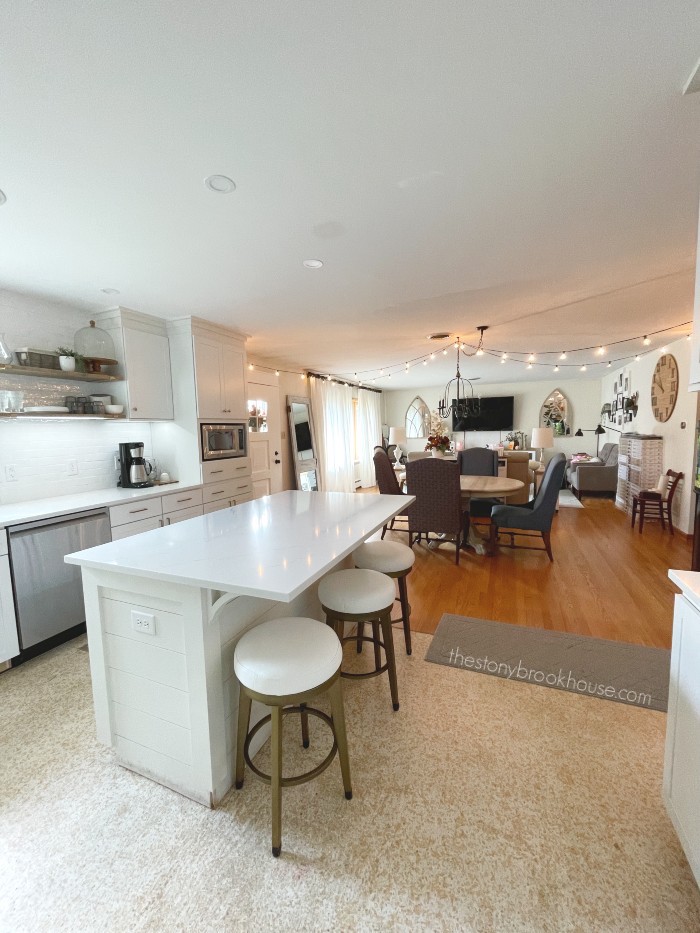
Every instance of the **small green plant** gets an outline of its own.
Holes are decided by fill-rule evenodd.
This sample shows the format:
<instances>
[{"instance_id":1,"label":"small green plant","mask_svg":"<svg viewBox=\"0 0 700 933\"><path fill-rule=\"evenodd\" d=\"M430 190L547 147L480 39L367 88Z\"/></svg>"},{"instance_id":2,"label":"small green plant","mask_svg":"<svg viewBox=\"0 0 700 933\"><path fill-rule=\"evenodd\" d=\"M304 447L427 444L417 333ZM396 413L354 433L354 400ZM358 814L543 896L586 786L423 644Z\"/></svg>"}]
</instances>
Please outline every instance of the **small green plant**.
<instances>
[{"instance_id":1,"label":"small green plant","mask_svg":"<svg viewBox=\"0 0 700 933\"><path fill-rule=\"evenodd\" d=\"M56 351L60 356L73 357L76 362L76 370L81 371L86 371L85 361L85 357L70 348L62 347L58 347Z\"/></svg>"}]
</instances>

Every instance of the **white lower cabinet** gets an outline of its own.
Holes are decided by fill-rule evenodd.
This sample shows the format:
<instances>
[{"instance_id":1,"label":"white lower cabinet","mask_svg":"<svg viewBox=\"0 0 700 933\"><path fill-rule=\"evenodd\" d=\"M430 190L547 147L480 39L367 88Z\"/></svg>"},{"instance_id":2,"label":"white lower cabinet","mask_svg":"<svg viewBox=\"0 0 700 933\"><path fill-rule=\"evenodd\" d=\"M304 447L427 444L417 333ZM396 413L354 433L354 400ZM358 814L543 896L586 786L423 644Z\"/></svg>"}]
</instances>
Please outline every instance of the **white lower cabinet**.
<instances>
[{"instance_id":1,"label":"white lower cabinet","mask_svg":"<svg viewBox=\"0 0 700 933\"><path fill-rule=\"evenodd\" d=\"M111 531L113 541L119 540L148 531L162 527L162 517L152 517L132 522L112 528Z\"/></svg>"},{"instance_id":2,"label":"white lower cabinet","mask_svg":"<svg viewBox=\"0 0 700 933\"><path fill-rule=\"evenodd\" d=\"M696 880L700 883L700 740L700 612L683 595L677 595L675 600L667 724L663 793L667 808Z\"/></svg>"},{"instance_id":3,"label":"white lower cabinet","mask_svg":"<svg viewBox=\"0 0 700 933\"><path fill-rule=\"evenodd\" d=\"M19 647L11 578L9 566L9 558L5 555L0 556L0 663L15 657L19 654ZM4 540L7 534L4 529L0 529L0 534Z\"/></svg>"},{"instance_id":4,"label":"white lower cabinet","mask_svg":"<svg viewBox=\"0 0 700 933\"><path fill-rule=\"evenodd\" d=\"M203 515L203 509L201 504L172 512L163 515L163 525L170 525Z\"/></svg>"}]
</instances>

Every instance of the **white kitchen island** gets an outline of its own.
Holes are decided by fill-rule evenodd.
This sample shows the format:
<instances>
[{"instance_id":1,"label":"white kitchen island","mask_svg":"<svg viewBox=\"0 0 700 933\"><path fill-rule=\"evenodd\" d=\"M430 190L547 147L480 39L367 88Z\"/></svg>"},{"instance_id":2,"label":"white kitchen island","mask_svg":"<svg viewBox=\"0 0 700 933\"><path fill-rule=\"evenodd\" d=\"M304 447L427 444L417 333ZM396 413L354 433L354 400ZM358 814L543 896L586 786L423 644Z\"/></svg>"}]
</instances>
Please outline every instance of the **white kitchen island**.
<instances>
[{"instance_id":1,"label":"white kitchen island","mask_svg":"<svg viewBox=\"0 0 700 933\"><path fill-rule=\"evenodd\" d=\"M233 673L233 652L238 638L248 629L268 619L284 616L322 617L316 592L318 580L338 566L351 566L350 556L358 545L412 502L414 497L361 494L285 492L67 556L66 561L82 568L94 704L98 740L112 748L119 763L208 806L216 806L233 784L238 686ZM254 704L253 720L264 714Z\"/></svg>"}]
</instances>

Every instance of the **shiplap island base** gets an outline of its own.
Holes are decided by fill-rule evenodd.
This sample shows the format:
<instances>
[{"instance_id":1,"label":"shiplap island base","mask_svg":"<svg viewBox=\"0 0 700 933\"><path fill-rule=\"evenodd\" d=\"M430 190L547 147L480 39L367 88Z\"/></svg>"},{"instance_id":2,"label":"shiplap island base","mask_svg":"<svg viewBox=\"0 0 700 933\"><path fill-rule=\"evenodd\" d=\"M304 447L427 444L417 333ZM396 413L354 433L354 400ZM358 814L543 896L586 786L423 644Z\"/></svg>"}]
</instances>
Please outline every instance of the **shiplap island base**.
<instances>
[{"instance_id":1,"label":"shiplap island base","mask_svg":"<svg viewBox=\"0 0 700 933\"><path fill-rule=\"evenodd\" d=\"M67 556L66 561L80 566L82 571L97 738L113 749L118 763L210 807L216 805L233 785L238 687L233 671L233 653L238 638L248 629L269 619L292 615L322 619L316 592L318 580L337 567L350 565L350 556L358 545L413 501L413 497L332 493L285 492ZM251 724L265 714L254 707ZM266 736L258 735L258 748Z\"/></svg>"}]
</instances>

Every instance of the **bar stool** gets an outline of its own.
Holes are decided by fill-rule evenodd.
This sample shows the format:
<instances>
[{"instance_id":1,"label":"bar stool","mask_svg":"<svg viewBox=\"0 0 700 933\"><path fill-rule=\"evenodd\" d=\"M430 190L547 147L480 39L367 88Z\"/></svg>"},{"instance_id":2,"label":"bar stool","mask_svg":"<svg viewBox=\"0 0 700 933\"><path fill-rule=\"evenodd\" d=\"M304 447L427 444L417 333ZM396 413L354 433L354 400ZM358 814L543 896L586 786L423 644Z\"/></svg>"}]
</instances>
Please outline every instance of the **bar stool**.
<instances>
[{"instance_id":1,"label":"bar stool","mask_svg":"<svg viewBox=\"0 0 700 933\"><path fill-rule=\"evenodd\" d=\"M374 570L397 580L402 614L399 620L403 625L406 653L411 656L410 608L407 590L407 577L415 563L415 553L406 545L391 541L375 541L362 544L353 553L353 560L356 568ZM358 623L357 651L361 653L364 623Z\"/></svg>"},{"instance_id":2,"label":"bar stool","mask_svg":"<svg viewBox=\"0 0 700 933\"><path fill-rule=\"evenodd\" d=\"M272 855L278 857L281 851L281 788L307 782L321 774L338 754L346 799L352 799L351 781L342 695L340 680L342 656L342 648L336 634L326 625L313 619L290 617L267 621L251 629L240 638L234 652L234 670L240 684L235 785L237 790L243 786L245 763L260 780L271 785L272 809ZM293 712L301 714L303 745L308 748L308 714L323 720L331 728L334 739L332 749L321 763L310 771L288 778L282 777L282 716ZM260 729L271 721L271 775L265 774L252 763L249 754L250 742ZM329 693L332 716L306 706L307 702L322 693ZM271 712L249 730L252 699L270 708Z\"/></svg>"},{"instance_id":3,"label":"bar stool","mask_svg":"<svg viewBox=\"0 0 700 933\"><path fill-rule=\"evenodd\" d=\"M379 571L365 569L348 569L331 573L321 580L317 591L328 625L333 626L342 642L361 640L371 642L374 647L375 669L369 672L355 673L342 671L340 676L348 678L367 678L388 672L393 710L398 711L399 705L391 616L395 595L394 581ZM372 638L354 635L343 637L343 623L347 621L362 624L366 622L372 622ZM381 647L385 653L385 664L381 663Z\"/></svg>"}]
</instances>

